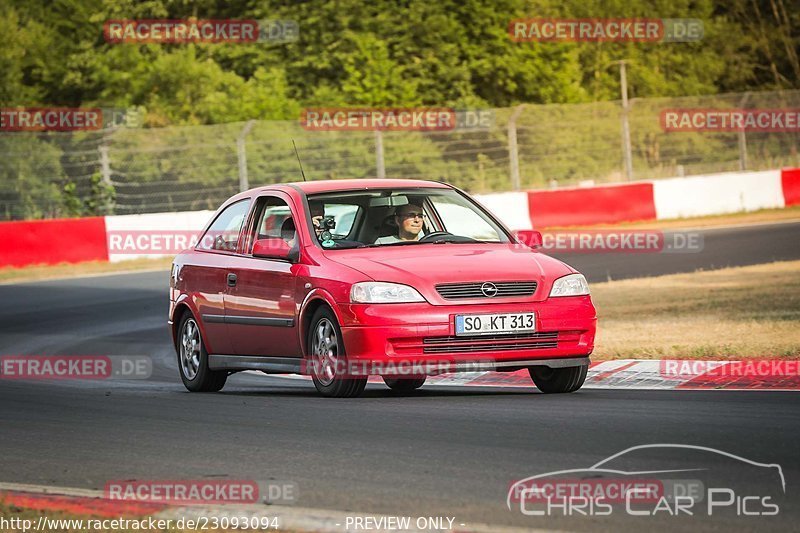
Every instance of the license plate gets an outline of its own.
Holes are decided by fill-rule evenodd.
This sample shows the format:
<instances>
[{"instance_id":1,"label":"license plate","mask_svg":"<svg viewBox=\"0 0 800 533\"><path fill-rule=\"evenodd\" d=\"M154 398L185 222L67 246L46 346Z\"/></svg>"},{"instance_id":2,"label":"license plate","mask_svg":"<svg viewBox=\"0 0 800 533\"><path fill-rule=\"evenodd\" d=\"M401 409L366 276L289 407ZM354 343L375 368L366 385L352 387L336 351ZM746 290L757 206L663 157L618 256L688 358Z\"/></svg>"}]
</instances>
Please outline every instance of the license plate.
<instances>
[{"instance_id":1,"label":"license plate","mask_svg":"<svg viewBox=\"0 0 800 533\"><path fill-rule=\"evenodd\" d=\"M504 314L462 315L455 316L455 331L458 336L505 334L532 332L536 330L534 313L510 313Z\"/></svg>"}]
</instances>

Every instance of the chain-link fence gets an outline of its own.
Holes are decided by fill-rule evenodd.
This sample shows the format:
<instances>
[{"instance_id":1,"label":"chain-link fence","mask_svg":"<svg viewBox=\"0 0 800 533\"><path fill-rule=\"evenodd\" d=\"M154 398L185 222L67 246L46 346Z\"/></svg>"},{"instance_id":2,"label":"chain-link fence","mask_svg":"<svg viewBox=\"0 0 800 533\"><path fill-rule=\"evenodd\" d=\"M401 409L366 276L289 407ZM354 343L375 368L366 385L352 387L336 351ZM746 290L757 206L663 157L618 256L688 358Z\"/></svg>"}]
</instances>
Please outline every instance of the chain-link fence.
<instances>
[{"instance_id":1,"label":"chain-link fence","mask_svg":"<svg viewBox=\"0 0 800 533\"><path fill-rule=\"evenodd\" d=\"M47 133L0 133L0 220L212 209L243 187L301 180L292 140L296 142L308 180L384 177L442 180L476 193L574 185L589 180L602 183L740 170L757 170L799 165L800 127L788 132L745 131L709 132L665 131L661 118L666 109L800 109L800 91L631 100L626 111L619 102L554 105L530 105L490 110L490 124L435 132L391 131L310 131L298 121L268 121L146 129L119 128L100 132ZM626 150L622 132L625 119L630 127L630 152ZM626 156L630 161L630 176L626 171Z\"/></svg>"}]
</instances>

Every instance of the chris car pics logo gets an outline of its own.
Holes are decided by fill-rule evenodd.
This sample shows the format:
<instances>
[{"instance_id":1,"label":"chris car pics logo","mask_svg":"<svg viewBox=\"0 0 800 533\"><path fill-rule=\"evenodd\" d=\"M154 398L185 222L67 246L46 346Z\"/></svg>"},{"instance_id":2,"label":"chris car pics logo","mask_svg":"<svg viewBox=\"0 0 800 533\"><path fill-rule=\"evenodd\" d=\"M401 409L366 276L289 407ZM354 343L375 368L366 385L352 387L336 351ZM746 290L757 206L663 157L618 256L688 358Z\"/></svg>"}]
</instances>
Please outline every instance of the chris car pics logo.
<instances>
[{"instance_id":1,"label":"chris car pics logo","mask_svg":"<svg viewBox=\"0 0 800 533\"><path fill-rule=\"evenodd\" d=\"M511 483L506 502L509 510L531 517L564 516L608 516L614 514L649 517L654 516L686 517L707 516L748 516L767 517L779 515L786 496L786 485L782 467L777 464L760 462L718 449L695 445L673 444L647 444L625 449L589 467L555 471L531 476ZM652 470L641 465L653 464Z\"/></svg>"}]
</instances>

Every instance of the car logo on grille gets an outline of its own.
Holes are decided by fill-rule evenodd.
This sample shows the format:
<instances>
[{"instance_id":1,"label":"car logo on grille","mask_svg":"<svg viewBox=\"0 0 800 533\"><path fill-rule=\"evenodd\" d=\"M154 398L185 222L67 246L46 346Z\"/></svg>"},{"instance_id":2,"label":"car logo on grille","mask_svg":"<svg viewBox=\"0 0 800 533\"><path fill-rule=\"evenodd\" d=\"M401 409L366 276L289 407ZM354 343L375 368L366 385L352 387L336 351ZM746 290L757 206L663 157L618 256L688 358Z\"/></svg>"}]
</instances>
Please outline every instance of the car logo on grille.
<instances>
[{"instance_id":1,"label":"car logo on grille","mask_svg":"<svg viewBox=\"0 0 800 533\"><path fill-rule=\"evenodd\" d=\"M496 296L498 291L497 286L490 282L486 282L481 285L481 291L483 295L490 298Z\"/></svg>"}]
</instances>

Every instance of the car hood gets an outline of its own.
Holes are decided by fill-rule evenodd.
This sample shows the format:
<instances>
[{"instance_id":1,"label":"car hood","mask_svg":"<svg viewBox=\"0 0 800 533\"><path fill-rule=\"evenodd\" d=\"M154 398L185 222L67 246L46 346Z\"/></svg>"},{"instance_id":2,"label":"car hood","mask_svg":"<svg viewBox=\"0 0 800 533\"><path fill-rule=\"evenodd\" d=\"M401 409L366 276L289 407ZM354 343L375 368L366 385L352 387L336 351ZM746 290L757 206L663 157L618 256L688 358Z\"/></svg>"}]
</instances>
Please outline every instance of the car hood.
<instances>
[{"instance_id":1,"label":"car hood","mask_svg":"<svg viewBox=\"0 0 800 533\"><path fill-rule=\"evenodd\" d=\"M406 284L415 287L432 303L454 303L441 300L435 289L436 285L445 283L501 281L537 281L538 287L533 298L524 298L529 301L538 301L546 298L554 280L576 271L563 262L538 252L515 245L503 244L419 244L333 251L326 254L329 259L359 271L374 280Z\"/></svg>"}]
</instances>

